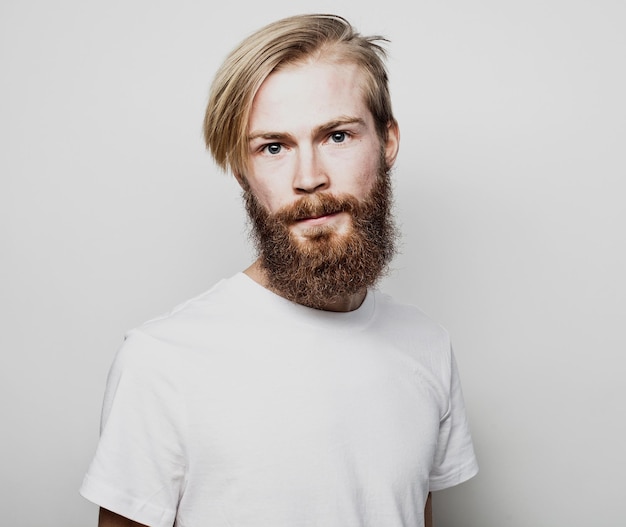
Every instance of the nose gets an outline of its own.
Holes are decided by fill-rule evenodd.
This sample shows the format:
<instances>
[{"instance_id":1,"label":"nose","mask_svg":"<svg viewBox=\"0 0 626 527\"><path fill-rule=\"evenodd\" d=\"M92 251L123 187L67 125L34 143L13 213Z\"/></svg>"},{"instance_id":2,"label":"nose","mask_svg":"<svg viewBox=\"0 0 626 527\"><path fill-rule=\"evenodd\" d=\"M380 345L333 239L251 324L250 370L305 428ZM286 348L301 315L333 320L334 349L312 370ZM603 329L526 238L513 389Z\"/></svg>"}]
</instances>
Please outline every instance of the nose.
<instances>
[{"instance_id":1,"label":"nose","mask_svg":"<svg viewBox=\"0 0 626 527\"><path fill-rule=\"evenodd\" d=\"M294 191L299 194L311 194L328 188L330 181L327 173L323 165L318 158L314 149L301 149L298 153L293 182Z\"/></svg>"}]
</instances>

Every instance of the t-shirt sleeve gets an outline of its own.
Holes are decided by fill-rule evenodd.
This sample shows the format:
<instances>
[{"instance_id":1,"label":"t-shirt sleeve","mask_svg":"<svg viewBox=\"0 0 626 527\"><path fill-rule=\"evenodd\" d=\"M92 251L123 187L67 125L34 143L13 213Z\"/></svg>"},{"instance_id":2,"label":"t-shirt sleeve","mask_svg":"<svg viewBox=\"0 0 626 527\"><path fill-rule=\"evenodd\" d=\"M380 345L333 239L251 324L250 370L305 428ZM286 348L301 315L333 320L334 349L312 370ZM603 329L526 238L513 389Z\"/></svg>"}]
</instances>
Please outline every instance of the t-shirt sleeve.
<instances>
[{"instance_id":1,"label":"t-shirt sleeve","mask_svg":"<svg viewBox=\"0 0 626 527\"><path fill-rule=\"evenodd\" d=\"M429 483L430 491L442 490L459 484L469 479L477 474L478 468L477 460L475 455L466 412L457 364L452 350L450 348L449 367L446 374L449 398L448 409L440 423L439 437L433 467L430 474Z\"/></svg>"},{"instance_id":2,"label":"t-shirt sleeve","mask_svg":"<svg viewBox=\"0 0 626 527\"><path fill-rule=\"evenodd\" d=\"M185 411L180 385L176 381L176 368L165 346L159 341L145 334L135 332L128 335L114 360L108 375L102 412L100 439L93 459L79 491L86 499L134 521L154 527L171 527L175 519L177 505L183 490L186 466L184 449Z\"/></svg>"}]
</instances>

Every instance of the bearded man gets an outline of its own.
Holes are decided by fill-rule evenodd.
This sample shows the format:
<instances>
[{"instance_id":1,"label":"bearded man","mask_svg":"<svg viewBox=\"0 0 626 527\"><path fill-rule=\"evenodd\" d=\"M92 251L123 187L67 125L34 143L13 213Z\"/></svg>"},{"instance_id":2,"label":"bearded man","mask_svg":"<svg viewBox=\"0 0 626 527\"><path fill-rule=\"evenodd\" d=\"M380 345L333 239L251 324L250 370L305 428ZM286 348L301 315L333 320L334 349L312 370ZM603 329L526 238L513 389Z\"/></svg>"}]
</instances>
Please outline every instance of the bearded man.
<instances>
[{"instance_id":1,"label":"bearded man","mask_svg":"<svg viewBox=\"0 0 626 527\"><path fill-rule=\"evenodd\" d=\"M398 303L375 288L393 256L396 233L392 217L390 172L398 152L400 136L391 108L382 37L363 37L343 18L331 15L303 15L280 20L249 36L229 55L214 80L205 117L205 139L218 165L232 172L241 185L259 258L252 265L170 312L129 332L111 367L105 395L100 442L80 492L100 507L100 526L132 525L201 527L228 526L418 527L431 524L430 493L466 481L478 472L457 370L447 333L415 307Z\"/></svg>"}]
</instances>

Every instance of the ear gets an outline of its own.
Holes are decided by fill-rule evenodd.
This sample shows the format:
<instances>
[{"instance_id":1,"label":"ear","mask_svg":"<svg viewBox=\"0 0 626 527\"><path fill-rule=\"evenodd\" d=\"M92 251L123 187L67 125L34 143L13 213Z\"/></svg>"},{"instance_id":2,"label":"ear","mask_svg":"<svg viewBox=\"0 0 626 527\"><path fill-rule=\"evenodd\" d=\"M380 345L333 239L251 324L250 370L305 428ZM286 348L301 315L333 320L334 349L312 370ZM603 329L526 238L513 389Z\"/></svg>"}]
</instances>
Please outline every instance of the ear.
<instances>
[{"instance_id":1,"label":"ear","mask_svg":"<svg viewBox=\"0 0 626 527\"><path fill-rule=\"evenodd\" d=\"M388 167L392 167L395 162L399 150L400 136L399 126L395 119L388 123L387 128L387 139L384 148L386 162Z\"/></svg>"}]
</instances>

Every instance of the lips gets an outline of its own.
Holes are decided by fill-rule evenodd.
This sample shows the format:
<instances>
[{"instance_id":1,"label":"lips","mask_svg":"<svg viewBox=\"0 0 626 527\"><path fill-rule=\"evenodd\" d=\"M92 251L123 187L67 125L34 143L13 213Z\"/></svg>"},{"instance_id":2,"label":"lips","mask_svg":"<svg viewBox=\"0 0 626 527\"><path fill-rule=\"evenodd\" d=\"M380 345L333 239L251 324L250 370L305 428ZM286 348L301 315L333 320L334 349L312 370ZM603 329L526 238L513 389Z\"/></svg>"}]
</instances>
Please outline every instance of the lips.
<instances>
[{"instance_id":1,"label":"lips","mask_svg":"<svg viewBox=\"0 0 626 527\"><path fill-rule=\"evenodd\" d=\"M327 214L309 216L298 219L295 223L305 224L312 225L316 225L324 223L328 220L337 215L342 211L340 211Z\"/></svg>"},{"instance_id":2,"label":"lips","mask_svg":"<svg viewBox=\"0 0 626 527\"><path fill-rule=\"evenodd\" d=\"M320 214L316 214L304 216L296 219L295 221L309 221L321 219L329 217L338 214L343 211L334 211L330 212L325 212Z\"/></svg>"},{"instance_id":3,"label":"lips","mask_svg":"<svg viewBox=\"0 0 626 527\"><path fill-rule=\"evenodd\" d=\"M347 208L341 204L332 202L324 202L312 204L306 202L294 210L293 221L298 221L313 220L338 214L347 211Z\"/></svg>"}]
</instances>

